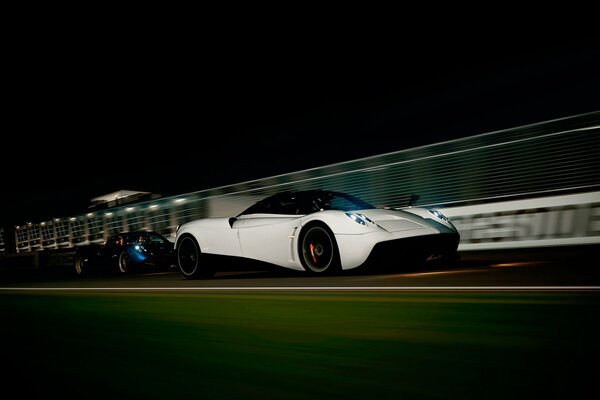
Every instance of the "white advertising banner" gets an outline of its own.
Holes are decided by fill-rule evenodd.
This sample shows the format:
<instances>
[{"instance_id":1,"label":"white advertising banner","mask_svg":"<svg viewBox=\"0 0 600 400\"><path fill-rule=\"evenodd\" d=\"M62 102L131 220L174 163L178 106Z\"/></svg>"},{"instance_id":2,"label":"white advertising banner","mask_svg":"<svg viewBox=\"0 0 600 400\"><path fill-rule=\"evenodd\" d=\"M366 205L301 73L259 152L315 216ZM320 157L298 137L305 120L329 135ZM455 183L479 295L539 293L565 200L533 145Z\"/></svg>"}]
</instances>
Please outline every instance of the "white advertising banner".
<instances>
[{"instance_id":1,"label":"white advertising banner","mask_svg":"<svg viewBox=\"0 0 600 400\"><path fill-rule=\"evenodd\" d=\"M585 193L528 199L440 209L457 227L461 235L459 250L476 250L587 244L600 243L600 192Z\"/></svg>"}]
</instances>

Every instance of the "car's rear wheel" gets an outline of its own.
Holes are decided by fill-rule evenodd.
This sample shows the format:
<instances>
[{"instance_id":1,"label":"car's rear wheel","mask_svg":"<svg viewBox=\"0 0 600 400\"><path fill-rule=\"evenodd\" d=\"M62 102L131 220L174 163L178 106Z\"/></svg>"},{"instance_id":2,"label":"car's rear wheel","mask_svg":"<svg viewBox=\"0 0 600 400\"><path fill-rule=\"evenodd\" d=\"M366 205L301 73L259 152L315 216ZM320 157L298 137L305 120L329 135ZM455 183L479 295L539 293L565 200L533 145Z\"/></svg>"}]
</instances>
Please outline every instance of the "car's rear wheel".
<instances>
[{"instance_id":1,"label":"car's rear wheel","mask_svg":"<svg viewBox=\"0 0 600 400\"><path fill-rule=\"evenodd\" d=\"M208 278L214 275L215 270L207 263L203 262L204 261L200 247L195 238L190 235L184 235L179 240L177 244L177 264L181 273L185 278L189 279Z\"/></svg>"},{"instance_id":2,"label":"car's rear wheel","mask_svg":"<svg viewBox=\"0 0 600 400\"><path fill-rule=\"evenodd\" d=\"M120 273L124 274L129 272L130 271L131 265L129 256L126 251L122 251L119 255L118 260L118 269Z\"/></svg>"},{"instance_id":3,"label":"car's rear wheel","mask_svg":"<svg viewBox=\"0 0 600 400\"><path fill-rule=\"evenodd\" d=\"M335 238L330 229L326 225L318 223L305 227L302 231L299 244L300 248L300 258L302 265L307 272L315 274L334 273L340 271L340 263L339 252Z\"/></svg>"}]
</instances>

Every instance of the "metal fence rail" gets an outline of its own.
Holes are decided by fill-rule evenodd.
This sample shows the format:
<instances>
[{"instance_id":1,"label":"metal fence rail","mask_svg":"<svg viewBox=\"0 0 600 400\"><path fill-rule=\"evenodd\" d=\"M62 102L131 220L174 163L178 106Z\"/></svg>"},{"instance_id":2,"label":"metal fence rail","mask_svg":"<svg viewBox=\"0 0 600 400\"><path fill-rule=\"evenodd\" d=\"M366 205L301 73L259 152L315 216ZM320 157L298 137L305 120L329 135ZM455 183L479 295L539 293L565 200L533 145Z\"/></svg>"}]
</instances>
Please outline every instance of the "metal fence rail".
<instances>
[{"instance_id":1,"label":"metal fence rail","mask_svg":"<svg viewBox=\"0 0 600 400\"><path fill-rule=\"evenodd\" d=\"M445 208L555 195L597 191L600 187L600 111L543 122L395 152L205 190L151 200L91 213L24 225L15 228L17 251L58 248L103 241L113 232L140 229L155 230L173 238L177 225L198 218L235 215L258 199L282 190L324 188L352 193L376 205L395 207L405 206L411 194L418 194L420 198L418 204Z\"/></svg>"}]
</instances>

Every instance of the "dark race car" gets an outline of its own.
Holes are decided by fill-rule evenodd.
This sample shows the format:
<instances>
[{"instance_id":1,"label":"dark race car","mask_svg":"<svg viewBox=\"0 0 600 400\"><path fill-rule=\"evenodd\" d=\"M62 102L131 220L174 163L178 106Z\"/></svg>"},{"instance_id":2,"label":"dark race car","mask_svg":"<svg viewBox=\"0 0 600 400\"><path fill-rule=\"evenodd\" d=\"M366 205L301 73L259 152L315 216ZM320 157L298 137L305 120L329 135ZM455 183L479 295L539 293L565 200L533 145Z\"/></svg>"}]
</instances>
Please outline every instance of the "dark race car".
<instances>
[{"instance_id":1,"label":"dark race car","mask_svg":"<svg viewBox=\"0 0 600 400\"><path fill-rule=\"evenodd\" d=\"M104 271L125 274L130 272L146 270L150 268L167 270L175 263L174 250L174 244L159 233L152 231L136 231L132 232L124 232L113 235L102 245L94 244L76 247L75 273L80 276L92 271Z\"/></svg>"}]
</instances>

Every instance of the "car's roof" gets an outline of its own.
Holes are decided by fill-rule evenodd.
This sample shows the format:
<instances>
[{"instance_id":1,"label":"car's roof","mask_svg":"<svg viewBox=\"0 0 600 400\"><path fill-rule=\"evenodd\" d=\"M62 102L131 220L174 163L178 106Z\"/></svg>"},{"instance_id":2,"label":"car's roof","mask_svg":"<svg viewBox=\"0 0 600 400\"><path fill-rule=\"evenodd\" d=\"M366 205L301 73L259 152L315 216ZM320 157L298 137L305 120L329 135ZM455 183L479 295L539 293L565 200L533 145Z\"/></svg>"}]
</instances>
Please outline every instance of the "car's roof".
<instances>
[{"instance_id":1,"label":"car's roof","mask_svg":"<svg viewBox=\"0 0 600 400\"><path fill-rule=\"evenodd\" d=\"M317 189L308 189L306 190L292 190L282 191L266 197L258 201L237 215L239 216L253 214L291 214L300 215L309 214L316 211L323 210L351 211L361 209L370 209L375 207L359 198L344 192L331 190Z\"/></svg>"},{"instance_id":2,"label":"car's roof","mask_svg":"<svg viewBox=\"0 0 600 400\"><path fill-rule=\"evenodd\" d=\"M331 194L347 194L342 192L330 190L318 189L309 189L307 190L290 190L277 193L267 197L267 198L286 195L290 195L311 196L326 194L330 193Z\"/></svg>"},{"instance_id":3,"label":"car's roof","mask_svg":"<svg viewBox=\"0 0 600 400\"><path fill-rule=\"evenodd\" d=\"M138 230L136 231L131 231L121 232L113 234L113 236L124 235L131 235L150 234L154 234L158 233L154 231Z\"/></svg>"}]
</instances>

